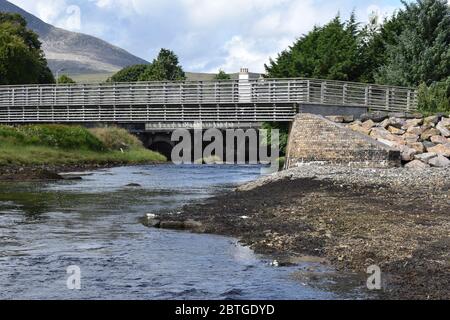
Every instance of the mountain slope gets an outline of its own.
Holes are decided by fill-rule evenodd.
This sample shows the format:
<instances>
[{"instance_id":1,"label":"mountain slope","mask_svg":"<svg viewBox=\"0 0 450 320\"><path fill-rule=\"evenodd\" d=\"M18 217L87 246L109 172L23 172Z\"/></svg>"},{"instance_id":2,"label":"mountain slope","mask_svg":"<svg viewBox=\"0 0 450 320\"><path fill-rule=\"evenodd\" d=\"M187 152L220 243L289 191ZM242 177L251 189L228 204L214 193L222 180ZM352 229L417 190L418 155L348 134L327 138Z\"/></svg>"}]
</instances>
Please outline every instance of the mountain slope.
<instances>
[{"instance_id":1,"label":"mountain slope","mask_svg":"<svg viewBox=\"0 0 450 320\"><path fill-rule=\"evenodd\" d=\"M126 66L137 64L144 64L148 62L131 54L124 50L98 38L84 34L73 32L58 28L46 23L33 15L5 0L0 0L0 11L18 13L22 15L28 22L28 27L35 31L39 35L49 66L54 73L58 71L72 75L96 73L108 73L115 72Z\"/></svg>"}]
</instances>

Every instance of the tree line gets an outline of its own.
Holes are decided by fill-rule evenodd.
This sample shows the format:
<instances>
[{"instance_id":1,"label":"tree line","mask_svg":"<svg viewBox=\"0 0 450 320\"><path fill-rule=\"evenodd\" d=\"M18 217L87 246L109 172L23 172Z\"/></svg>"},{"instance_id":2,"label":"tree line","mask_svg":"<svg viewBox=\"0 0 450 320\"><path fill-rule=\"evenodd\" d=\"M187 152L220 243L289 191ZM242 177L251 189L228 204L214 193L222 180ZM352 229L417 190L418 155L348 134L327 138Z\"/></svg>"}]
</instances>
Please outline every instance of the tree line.
<instances>
[{"instance_id":1,"label":"tree line","mask_svg":"<svg viewBox=\"0 0 450 320\"><path fill-rule=\"evenodd\" d=\"M425 111L450 111L450 8L446 0L419 0L412 3L402 2L404 7L382 21L376 16L372 16L368 24L363 25L357 22L354 13L344 22L339 15L324 26L317 26L310 32L302 36L291 46L279 54L275 60L270 60L268 65L264 65L268 77L305 77L336 80L353 81L402 86L419 87L419 101L421 109Z\"/></svg>"}]
</instances>

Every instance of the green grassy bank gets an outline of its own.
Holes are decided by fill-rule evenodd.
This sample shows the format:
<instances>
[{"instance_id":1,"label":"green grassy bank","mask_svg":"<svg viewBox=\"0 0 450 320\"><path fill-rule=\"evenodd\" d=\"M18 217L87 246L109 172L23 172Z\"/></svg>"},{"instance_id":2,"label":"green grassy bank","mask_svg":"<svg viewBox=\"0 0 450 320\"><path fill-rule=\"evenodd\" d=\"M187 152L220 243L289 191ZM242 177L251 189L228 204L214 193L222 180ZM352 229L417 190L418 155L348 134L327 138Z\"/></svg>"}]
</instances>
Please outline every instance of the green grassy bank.
<instances>
[{"instance_id":1,"label":"green grassy bank","mask_svg":"<svg viewBox=\"0 0 450 320\"><path fill-rule=\"evenodd\" d=\"M8 126L0 126L0 166L17 165L75 165L97 164L101 165L114 164L134 164L166 161L165 157L144 147L138 138L130 134L126 130L114 127L108 128L89 129L79 126L55 125L25 125L16 127Z\"/></svg>"}]
</instances>

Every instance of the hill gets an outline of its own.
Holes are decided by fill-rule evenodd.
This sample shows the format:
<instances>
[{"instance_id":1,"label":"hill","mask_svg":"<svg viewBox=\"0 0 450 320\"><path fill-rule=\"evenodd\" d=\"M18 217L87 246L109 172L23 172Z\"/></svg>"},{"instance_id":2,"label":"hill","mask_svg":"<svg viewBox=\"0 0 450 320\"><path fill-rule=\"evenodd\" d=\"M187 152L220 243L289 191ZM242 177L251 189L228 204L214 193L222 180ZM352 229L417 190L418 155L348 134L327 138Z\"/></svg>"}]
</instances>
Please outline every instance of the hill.
<instances>
[{"instance_id":1,"label":"hill","mask_svg":"<svg viewBox=\"0 0 450 320\"><path fill-rule=\"evenodd\" d=\"M17 6L5 0L0 0L0 11L15 13L21 14L28 22L28 26L38 34L50 68L55 73L58 71L72 75L112 73L117 71L124 67L135 64L144 64L149 62L133 55L128 52L101 39L85 34L73 32L58 28L46 23L40 19Z\"/></svg>"}]
</instances>

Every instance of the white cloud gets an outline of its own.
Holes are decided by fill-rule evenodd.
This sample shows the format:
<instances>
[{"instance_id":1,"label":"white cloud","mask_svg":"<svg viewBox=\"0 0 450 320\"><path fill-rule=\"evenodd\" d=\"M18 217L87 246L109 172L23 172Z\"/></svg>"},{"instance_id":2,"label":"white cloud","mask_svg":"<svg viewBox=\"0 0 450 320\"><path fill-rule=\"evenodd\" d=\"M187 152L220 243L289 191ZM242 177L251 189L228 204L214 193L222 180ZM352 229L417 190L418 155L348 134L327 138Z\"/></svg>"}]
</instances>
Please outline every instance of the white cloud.
<instances>
[{"instance_id":1,"label":"white cloud","mask_svg":"<svg viewBox=\"0 0 450 320\"><path fill-rule=\"evenodd\" d=\"M262 72L270 57L274 57L299 37L310 30L316 23L321 25L329 21L339 10L345 18L355 8L359 20L367 21L370 13L374 11L381 15L389 14L401 5L400 0L338 0L332 1L314 0L122 0L9 0L44 20L57 26L98 36L151 61L160 47L171 48L177 53L186 70L191 71L215 71L221 68L229 72L235 72L242 66L248 67L251 71ZM81 9L78 13L75 6Z\"/></svg>"}]
</instances>

